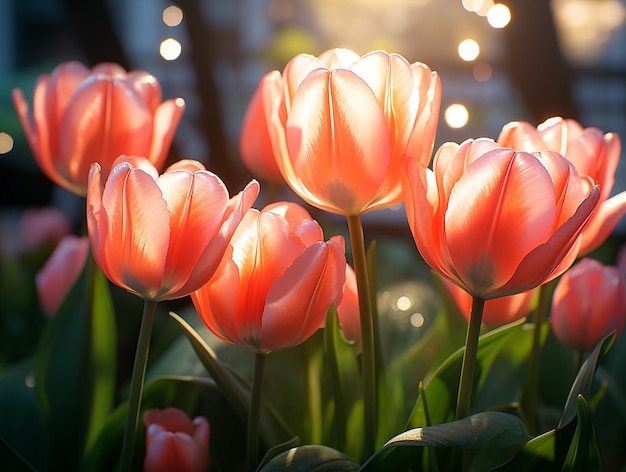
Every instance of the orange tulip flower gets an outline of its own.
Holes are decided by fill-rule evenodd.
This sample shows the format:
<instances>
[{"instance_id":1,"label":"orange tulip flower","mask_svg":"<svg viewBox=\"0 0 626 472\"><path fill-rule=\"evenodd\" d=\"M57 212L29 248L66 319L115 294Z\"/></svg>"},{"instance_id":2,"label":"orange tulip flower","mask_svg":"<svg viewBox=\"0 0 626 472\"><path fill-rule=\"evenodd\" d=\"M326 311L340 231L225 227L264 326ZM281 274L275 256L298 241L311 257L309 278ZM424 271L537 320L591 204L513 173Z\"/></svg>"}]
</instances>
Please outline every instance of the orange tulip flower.
<instances>
[{"instance_id":1,"label":"orange tulip flower","mask_svg":"<svg viewBox=\"0 0 626 472\"><path fill-rule=\"evenodd\" d=\"M531 290L489 300L485 301L484 310L482 316L482 323L491 327L499 327L517 320L526 316L531 312L536 290L532 289ZM472 302L472 296L463 289L455 284L445 277L441 277L442 282L448 291L459 311L464 318L469 321L471 312Z\"/></svg>"},{"instance_id":2,"label":"orange tulip flower","mask_svg":"<svg viewBox=\"0 0 626 472\"><path fill-rule=\"evenodd\" d=\"M146 450L144 462L144 471L151 472L207 472L210 467L209 444L210 427L206 417L199 416L191 420L185 412L177 408L170 407L162 410L156 409L148 409L143 416L143 420L146 430Z\"/></svg>"},{"instance_id":3,"label":"orange tulip flower","mask_svg":"<svg viewBox=\"0 0 626 472\"><path fill-rule=\"evenodd\" d=\"M172 165L160 177L157 170L146 158L121 156L104 184L101 166L97 163L93 164L90 171L87 198L87 222L92 252L99 267L112 282L150 301L159 301L183 297L205 284L217 266L236 227L257 196L260 187L254 180L238 195L230 199L226 188L221 180L197 161L183 160Z\"/></svg>"},{"instance_id":4,"label":"orange tulip flower","mask_svg":"<svg viewBox=\"0 0 626 472\"><path fill-rule=\"evenodd\" d=\"M579 174L589 176L600 185L601 193L600 202L582 233L582 240L579 256L585 255L597 248L606 240L626 211L626 191L609 198L614 184L614 178L620 157L621 143L618 135L614 133L606 133L595 127L584 128L577 122L571 119L563 119L559 117L552 117L536 128L527 122L513 122L504 126L498 139L501 145L527 151L540 151L546 149L559 152L573 164Z\"/></svg>"},{"instance_id":5,"label":"orange tulip flower","mask_svg":"<svg viewBox=\"0 0 626 472\"><path fill-rule=\"evenodd\" d=\"M623 331L626 320L626 283L617 267L604 265L595 259L584 258L561 277L553 293L550 323L556 338L566 346L584 352L592 351L597 343L614 330L619 336Z\"/></svg>"},{"instance_id":6,"label":"orange tulip flower","mask_svg":"<svg viewBox=\"0 0 626 472\"><path fill-rule=\"evenodd\" d=\"M259 86L271 141L278 166L285 180L298 195L313 206L331 212L348 216L360 215L368 211L390 207L401 201L401 158L407 154L425 165L430 161L439 113L441 90L439 75L420 62L411 64L400 55L374 51L361 57L348 49L332 49L317 57L301 54L293 58L286 66L282 75L275 70L264 77ZM260 128L265 126L259 112L256 121Z\"/></svg>"},{"instance_id":7,"label":"orange tulip flower","mask_svg":"<svg viewBox=\"0 0 626 472\"><path fill-rule=\"evenodd\" d=\"M294 346L306 340L321 326L331 304L340 302L345 278L345 260L343 238L336 236L325 242L321 228L305 209L294 203L282 202L265 207L262 211L250 209L233 236L226 254L215 274L207 284L192 294L192 301L201 318L211 331L226 341L262 354Z\"/></svg>"},{"instance_id":8,"label":"orange tulip flower","mask_svg":"<svg viewBox=\"0 0 626 472\"><path fill-rule=\"evenodd\" d=\"M284 181L275 159L269 132L266 114L271 106L269 90L263 83L271 77L266 74L249 102L244 118L240 135L239 145L243 163L254 176L271 182L280 183Z\"/></svg>"},{"instance_id":9,"label":"orange tulip flower","mask_svg":"<svg viewBox=\"0 0 626 472\"><path fill-rule=\"evenodd\" d=\"M408 220L417 246L423 258L436 271L463 288L474 297L486 300L525 291L545 283L564 272L573 262L578 252L580 233L600 198L600 189L587 177L579 177L571 163L555 152L528 153L500 147L495 141L483 138L462 143L446 143L436 152L432 171L410 158L405 159L404 193Z\"/></svg>"},{"instance_id":10,"label":"orange tulip flower","mask_svg":"<svg viewBox=\"0 0 626 472\"><path fill-rule=\"evenodd\" d=\"M89 166L97 161L107 176L114 160L122 154L146 156L158 170L163 166L176 129L184 109L184 101L179 98L161 102L162 96L161 88L155 77L144 71L127 72L117 64L103 63L91 69L76 61L62 63L49 75L42 75L35 86L32 113L21 89L13 90L13 101L31 149L40 168L55 183L74 193L82 196L86 195Z\"/></svg>"}]
</instances>

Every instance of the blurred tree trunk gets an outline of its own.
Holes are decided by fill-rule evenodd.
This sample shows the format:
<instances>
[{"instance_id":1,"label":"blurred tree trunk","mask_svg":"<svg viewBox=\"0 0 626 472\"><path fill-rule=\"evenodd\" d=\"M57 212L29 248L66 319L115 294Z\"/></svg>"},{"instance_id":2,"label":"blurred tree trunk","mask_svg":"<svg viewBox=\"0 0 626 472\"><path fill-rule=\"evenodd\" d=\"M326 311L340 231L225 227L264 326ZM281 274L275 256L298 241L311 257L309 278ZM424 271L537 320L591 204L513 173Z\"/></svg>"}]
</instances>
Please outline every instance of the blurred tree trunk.
<instances>
[{"instance_id":1,"label":"blurred tree trunk","mask_svg":"<svg viewBox=\"0 0 626 472\"><path fill-rule=\"evenodd\" d=\"M103 0L62 0L74 33L91 67L100 62L113 62L119 64L128 70L131 66L116 32L109 12Z\"/></svg>"},{"instance_id":2,"label":"blurred tree trunk","mask_svg":"<svg viewBox=\"0 0 626 472\"><path fill-rule=\"evenodd\" d=\"M222 105L219 98L219 90L216 83L214 74L216 59L216 52L213 45L219 45L219 41L214 37L211 26L204 16L198 0L177 0L176 2L184 12L186 25L191 47L191 62L196 78L197 95L201 103L199 121L198 125L201 133L207 141L209 149L209 154L204 161L224 182L232 194L238 191L247 180L248 175L240 169L230 155L229 145L224 132Z\"/></svg>"},{"instance_id":3,"label":"blurred tree trunk","mask_svg":"<svg viewBox=\"0 0 626 472\"><path fill-rule=\"evenodd\" d=\"M511 12L511 22L504 30L508 50L507 59L511 79L519 90L526 106L533 119L539 123L552 116L560 116L578 119L578 112L572 97L572 76L559 45L549 0L508 0L506 4Z\"/></svg>"}]
</instances>

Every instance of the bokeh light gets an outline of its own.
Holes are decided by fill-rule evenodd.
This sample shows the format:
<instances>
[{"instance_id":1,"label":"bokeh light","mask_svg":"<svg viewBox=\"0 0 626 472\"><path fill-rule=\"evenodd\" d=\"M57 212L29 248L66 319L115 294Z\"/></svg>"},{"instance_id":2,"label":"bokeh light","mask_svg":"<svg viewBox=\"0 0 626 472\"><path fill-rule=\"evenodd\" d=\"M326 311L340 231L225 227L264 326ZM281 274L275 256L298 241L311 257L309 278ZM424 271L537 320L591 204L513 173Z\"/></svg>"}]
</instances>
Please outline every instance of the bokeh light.
<instances>
[{"instance_id":1,"label":"bokeh light","mask_svg":"<svg viewBox=\"0 0 626 472\"><path fill-rule=\"evenodd\" d=\"M164 8L162 15L163 22L168 26L173 27L178 25L182 22L183 18L183 11L178 7L174 5Z\"/></svg>"},{"instance_id":2,"label":"bokeh light","mask_svg":"<svg viewBox=\"0 0 626 472\"><path fill-rule=\"evenodd\" d=\"M464 39L458 46L458 53L461 59L468 62L475 60L479 56L480 52L480 47L476 41L472 39Z\"/></svg>"},{"instance_id":3,"label":"bokeh light","mask_svg":"<svg viewBox=\"0 0 626 472\"><path fill-rule=\"evenodd\" d=\"M160 47L160 55L166 60L171 61L177 59L180 55L182 51L182 47L179 41L172 38L168 38L161 42Z\"/></svg>"},{"instance_id":4,"label":"bokeh light","mask_svg":"<svg viewBox=\"0 0 626 472\"><path fill-rule=\"evenodd\" d=\"M469 113L467 109L464 105L456 103L458 104L452 104L446 108L444 113L444 117L446 124L452 128L461 128L466 125L469 119Z\"/></svg>"},{"instance_id":5,"label":"bokeh light","mask_svg":"<svg viewBox=\"0 0 626 472\"><path fill-rule=\"evenodd\" d=\"M13 149L14 141L12 137L8 134L4 132L0 132L0 154L5 154L9 152Z\"/></svg>"},{"instance_id":6,"label":"bokeh light","mask_svg":"<svg viewBox=\"0 0 626 472\"><path fill-rule=\"evenodd\" d=\"M491 65L485 62L480 62L475 64L473 68L473 75L475 79L480 82L484 82L488 81L491 77L493 73L493 69L492 69Z\"/></svg>"},{"instance_id":7,"label":"bokeh light","mask_svg":"<svg viewBox=\"0 0 626 472\"><path fill-rule=\"evenodd\" d=\"M511 19L511 13L509 9L506 5L502 4L495 4L488 10L487 15L487 19L489 24L494 28L503 28L508 25Z\"/></svg>"}]
</instances>

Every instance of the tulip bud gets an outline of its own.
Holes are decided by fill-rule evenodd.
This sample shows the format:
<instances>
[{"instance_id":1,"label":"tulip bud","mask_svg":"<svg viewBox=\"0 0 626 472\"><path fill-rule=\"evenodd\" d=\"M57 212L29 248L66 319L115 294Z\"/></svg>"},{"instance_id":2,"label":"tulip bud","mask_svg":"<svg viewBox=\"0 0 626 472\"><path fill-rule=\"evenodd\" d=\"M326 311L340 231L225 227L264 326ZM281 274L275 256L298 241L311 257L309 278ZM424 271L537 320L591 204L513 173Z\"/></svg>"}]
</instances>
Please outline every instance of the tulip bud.
<instances>
[{"instance_id":1,"label":"tulip bud","mask_svg":"<svg viewBox=\"0 0 626 472\"><path fill-rule=\"evenodd\" d=\"M617 267L604 265L595 259L584 258L561 277L553 293L550 323L556 338L566 346L584 352L591 351L599 341L615 330L619 336L623 330L626 319L626 282Z\"/></svg>"},{"instance_id":2,"label":"tulip bud","mask_svg":"<svg viewBox=\"0 0 626 472\"><path fill-rule=\"evenodd\" d=\"M210 427L206 418L199 416L191 420L185 412L177 408L170 407L162 410L156 409L147 410L143 416L143 421L146 428L146 452L144 462L144 472L205 472L210 469L209 440Z\"/></svg>"}]
</instances>

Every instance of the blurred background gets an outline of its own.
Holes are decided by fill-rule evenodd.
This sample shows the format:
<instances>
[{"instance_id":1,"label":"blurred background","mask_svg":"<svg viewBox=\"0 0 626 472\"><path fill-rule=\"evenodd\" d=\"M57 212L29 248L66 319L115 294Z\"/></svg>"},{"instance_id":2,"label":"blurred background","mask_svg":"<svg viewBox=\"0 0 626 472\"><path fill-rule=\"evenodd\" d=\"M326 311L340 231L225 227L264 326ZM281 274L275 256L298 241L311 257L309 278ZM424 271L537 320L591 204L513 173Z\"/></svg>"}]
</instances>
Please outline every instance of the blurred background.
<instances>
[{"instance_id":1,"label":"blurred background","mask_svg":"<svg viewBox=\"0 0 626 472\"><path fill-rule=\"evenodd\" d=\"M224 180L232 193L239 190L251 177L240 162L237 139L245 107L260 77L270 69L281 69L292 56L301 52L317 54L331 47L348 47L361 54L378 48L404 55L410 62L423 61L442 75L443 99L436 144L482 136L496 137L504 124L513 120L526 120L536 124L553 115L576 118L585 126L594 126L626 136L626 0L510 0L496 4L491 0L98 0L0 0L0 202L3 207L46 204L64 198L39 171L28 148L11 102L11 89L21 87L30 101L37 76L49 72L62 61L77 59L90 66L103 61L114 61L129 69L144 69L156 75L164 90L164 98L183 97L188 105L175 139L171 160L186 157L201 160ZM626 189L626 170L622 163L614 192Z\"/></svg>"}]
</instances>

